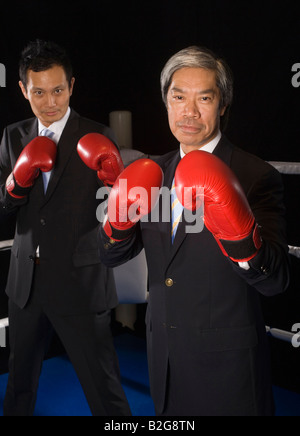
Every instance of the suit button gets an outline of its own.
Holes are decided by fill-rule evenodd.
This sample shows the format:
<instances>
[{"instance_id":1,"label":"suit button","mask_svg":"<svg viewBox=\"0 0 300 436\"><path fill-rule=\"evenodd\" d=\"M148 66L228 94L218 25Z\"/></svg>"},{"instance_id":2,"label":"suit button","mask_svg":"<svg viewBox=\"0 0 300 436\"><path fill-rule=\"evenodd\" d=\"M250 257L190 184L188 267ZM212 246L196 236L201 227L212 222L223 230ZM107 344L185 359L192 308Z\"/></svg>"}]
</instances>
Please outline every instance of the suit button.
<instances>
[{"instance_id":1,"label":"suit button","mask_svg":"<svg viewBox=\"0 0 300 436\"><path fill-rule=\"evenodd\" d=\"M261 271L264 275L268 275L269 271L269 268L265 266L263 266L261 267Z\"/></svg>"},{"instance_id":2,"label":"suit button","mask_svg":"<svg viewBox=\"0 0 300 436\"><path fill-rule=\"evenodd\" d=\"M165 283L167 287L172 287L174 285L174 281L170 278L166 279Z\"/></svg>"},{"instance_id":3,"label":"suit button","mask_svg":"<svg viewBox=\"0 0 300 436\"><path fill-rule=\"evenodd\" d=\"M40 221L41 225L44 226L46 225L46 221L43 217Z\"/></svg>"}]
</instances>

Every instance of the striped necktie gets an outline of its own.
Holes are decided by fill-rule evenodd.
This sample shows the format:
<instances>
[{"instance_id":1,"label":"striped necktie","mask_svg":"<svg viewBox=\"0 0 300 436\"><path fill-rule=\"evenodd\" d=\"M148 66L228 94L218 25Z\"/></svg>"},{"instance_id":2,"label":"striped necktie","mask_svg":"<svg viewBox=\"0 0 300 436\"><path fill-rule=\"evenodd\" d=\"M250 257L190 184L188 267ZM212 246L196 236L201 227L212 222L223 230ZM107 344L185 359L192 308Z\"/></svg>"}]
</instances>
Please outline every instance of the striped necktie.
<instances>
[{"instance_id":1,"label":"striped necktie","mask_svg":"<svg viewBox=\"0 0 300 436\"><path fill-rule=\"evenodd\" d=\"M42 173L44 186L44 193L46 194L47 189L52 171L48 171L50 172L44 172ZM40 136L45 136L51 139L53 138L54 134L55 133L50 130L45 128L40 132Z\"/></svg>"},{"instance_id":2,"label":"striped necktie","mask_svg":"<svg viewBox=\"0 0 300 436\"><path fill-rule=\"evenodd\" d=\"M184 209L177 197L175 186L175 179L174 179L171 192L172 215L172 230L171 234L172 238L172 244L173 244L179 224L181 220L183 209Z\"/></svg>"}]
</instances>

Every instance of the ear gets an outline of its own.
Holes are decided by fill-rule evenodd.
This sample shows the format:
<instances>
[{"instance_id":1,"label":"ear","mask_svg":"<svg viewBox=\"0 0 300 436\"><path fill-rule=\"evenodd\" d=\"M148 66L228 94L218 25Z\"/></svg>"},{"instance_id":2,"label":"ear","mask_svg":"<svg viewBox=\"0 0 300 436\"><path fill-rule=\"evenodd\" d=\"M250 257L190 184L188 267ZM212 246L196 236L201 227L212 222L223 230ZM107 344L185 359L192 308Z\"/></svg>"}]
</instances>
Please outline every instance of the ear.
<instances>
[{"instance_id":1,"label":"ear","mask_svg":"<svg viewBox=\"0 0 300 436\"><path fill-rule=\"evenodd\" d=\"M28 95L25 87L22 82L23 81L19 81L19 85L20 87L24 97L28 100Z\"/></svg>"},{"instance_id":2,"label":"ear","mask_svg":"<svg viewBox=\"0 0 300 436\"><path fill-rule=\"evenodd\" d=\"M71 79L70 90L70 96L72 96L75 82L75 78L74 77Z\"/></svg>"},{"instance_id":3,"label":"ear","mask_svg":"<svg viewBox=\"0 0 300 436\"><path fill-rule=\"evenodd\" d=\"M224 116L225 112L226 112L227 106L224 106L224 107L220 109L220 115L221 117Z\"/></svg>"}]
</instances>

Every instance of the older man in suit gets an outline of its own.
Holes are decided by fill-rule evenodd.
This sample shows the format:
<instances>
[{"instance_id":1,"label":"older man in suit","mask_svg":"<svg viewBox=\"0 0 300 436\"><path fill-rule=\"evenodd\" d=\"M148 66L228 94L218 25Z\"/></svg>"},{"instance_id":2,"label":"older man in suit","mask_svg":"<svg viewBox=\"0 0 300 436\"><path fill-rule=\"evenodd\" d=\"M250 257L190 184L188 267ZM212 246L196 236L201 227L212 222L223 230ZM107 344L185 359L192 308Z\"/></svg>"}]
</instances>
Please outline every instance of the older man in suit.
<instances>
[{"instance_id":1,"label":"older man in suit","mask_svg":"<svg viewBox=\"0 0 300 436\"><path fill-rule=\"evenodd\" d=\"M152 220L148 217L137 224L112 222L109 216L101 232L100 246L102 261L111 268L133 257L144 247L149 268L149 302L146 320L147 324L148 355L151 389L157 415L235 415L266 416L274 414L267 341L259 294L270 296L283 292L289 283L288 250L286 245L282 181L279 174L270 165L232 145L222 132L232 98L233 82L230 70L224 61L208 50L200 47L189 47L176 54L168 61L161 75L162 95L168 111L170 129L180 143L180 149L156 159L164 174L164 186L170 189L174 210L177 202L172 186L180 180L183 186L197 188L203 173L208 174L207 181L201 186L204 190L204 229L198 233L187 232L184 212L180 220L176 216L168 223L163 217L165 190L159 201L159 219ZM215 237L223 231L222 222L229 209L226 225L233 221L243 228L243 215L251 218L251 227L243 237L238 232L229 238ZM215 179L223 178L222 189L217 194L218 207L205 211L215 201L210 194L216 190ZM223 201L227 190L231 192L238 191L238 200L233 209L230 203L230 195ZM195 166L194 161L199 158L211 163ZM128 174L126 170L132 187L136 174ZM117 184L113 189L116 197Z\"/></svg>"},{"instance_id":2,"label":"older man in suit","mask_svg":"<svg viewBox=\"0 0 300 436\"><path fill-rule=\"evenodd\" d=\"M71 63L64 50L55 44L38 40L28 45L22 54L20 65L20 86L24 96L29 102L35 117L12 125L5 129L0 149L0 194L1 214L16 214L17 222L7 286L9 300L10 372L4 406L4 415L33 415L38 384L43 359L47 350L53 329L57 332L75 368L93 415L130 415L130 409L121 385L118 362L110 329L110 310L118 304L112 272L100 263L95 235L99 224L96 218L96 193L101 183L96 174L83 163L77 152L77 145L80 139L91 132L104 135L113 141L113 134L107 127L79 116L69 105L74 85Z\"/></svg>"}]
</instances>

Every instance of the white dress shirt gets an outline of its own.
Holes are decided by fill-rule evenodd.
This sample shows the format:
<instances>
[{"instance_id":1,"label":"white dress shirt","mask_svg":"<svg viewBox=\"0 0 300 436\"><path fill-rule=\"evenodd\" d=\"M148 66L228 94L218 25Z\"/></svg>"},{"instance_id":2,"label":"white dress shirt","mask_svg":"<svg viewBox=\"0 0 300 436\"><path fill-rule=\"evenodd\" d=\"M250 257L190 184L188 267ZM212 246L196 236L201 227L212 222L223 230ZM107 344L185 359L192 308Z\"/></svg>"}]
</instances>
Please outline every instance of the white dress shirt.
<instances>
[{"instance_id":1,"label":"white dress shirt","mask_svg":"<svg viewBox=\"0 0 300 436\"><path fill-rule=\"evenodd\" d=\"M221 139L222 133L219 131L216 137L208 143L205 145L199 148L199 150L204 151L211 153L213 153L213 152ZM183 152L181 145L180 147L180 151L181 157L182 159L185 155L184 150Z\"/></svg>"}]
</instances>

